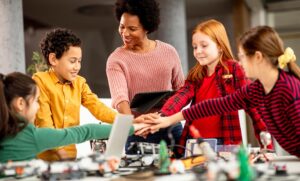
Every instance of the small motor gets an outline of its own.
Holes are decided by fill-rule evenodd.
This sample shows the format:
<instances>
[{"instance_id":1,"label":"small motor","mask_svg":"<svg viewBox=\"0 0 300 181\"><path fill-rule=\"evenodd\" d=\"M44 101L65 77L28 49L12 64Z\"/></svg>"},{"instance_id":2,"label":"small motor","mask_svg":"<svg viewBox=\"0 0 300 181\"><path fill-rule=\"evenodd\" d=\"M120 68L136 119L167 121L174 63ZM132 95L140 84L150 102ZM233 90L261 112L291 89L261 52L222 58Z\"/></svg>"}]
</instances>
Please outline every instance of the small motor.
<instances>
[{"instance_id":1,"label":"small motor","mask_svg":"<svg viewBox=\"0 0 300 181\"><path fill-rule=\"evenodd\" d=\"M105 150L106 150L107 140L99 139L95 140L93 140L90 142L92 151L94 152L98 152L102 154L104 154Z\"/></svg>"}]
</instances>

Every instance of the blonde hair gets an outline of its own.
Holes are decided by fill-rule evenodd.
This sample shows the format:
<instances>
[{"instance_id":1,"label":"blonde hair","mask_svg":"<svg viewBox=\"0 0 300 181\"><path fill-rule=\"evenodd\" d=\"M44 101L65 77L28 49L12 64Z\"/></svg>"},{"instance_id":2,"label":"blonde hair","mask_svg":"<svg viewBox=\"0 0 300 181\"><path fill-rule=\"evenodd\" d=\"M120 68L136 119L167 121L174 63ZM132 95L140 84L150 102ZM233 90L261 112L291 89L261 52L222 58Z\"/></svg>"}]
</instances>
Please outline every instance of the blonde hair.
<instances>
[{"instance_id":1,"label":"blonde hair","mask_svg":"<svg viewBox=\"0 0 300 181\"><path fill-rule=\"evenodd\" d=\"M212 19L201 23L196 26L193 31L192 34L193 35L196 33L200 32L210 37L211 40L214 41L221 50L220 61L221 65L226 69L227 73L229 73L228 67L224 64L224 62L230 59L234 59L232 52L227 34L225 28L222 23L216 20ZM198 61L195 66L189 71L187 78L187 80L192 81L196 81L200 80L204 77L205 73L204 69L206 68L202 66L201 66Z\"/></svg>"}]
</instances>

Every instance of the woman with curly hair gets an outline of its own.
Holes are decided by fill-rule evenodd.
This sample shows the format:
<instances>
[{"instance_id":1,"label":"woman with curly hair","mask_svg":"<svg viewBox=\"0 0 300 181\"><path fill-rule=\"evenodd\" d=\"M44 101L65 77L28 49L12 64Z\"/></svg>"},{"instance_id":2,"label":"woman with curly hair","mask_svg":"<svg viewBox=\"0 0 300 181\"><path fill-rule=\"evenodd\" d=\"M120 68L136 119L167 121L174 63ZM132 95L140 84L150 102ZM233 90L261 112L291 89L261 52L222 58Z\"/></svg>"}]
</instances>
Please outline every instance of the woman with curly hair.
<instances>
[{"instance_id":1,"label":"woman with curly hair","mask_svg":"<svg viewBox=\"0 0 300 181\"><path fill-rule=\"evenodd\" d=\"M183 85L184 77L179 57L177 52L173 46L158 40L153 40L148 37L149 34L157 30L160 22L159 16L160 12L158 3L154 0L117 0L115 6L116 17L119 22L119 33L124 44L122 45L112 52L108 59L106 69L112 100L112 106L118 110L118 112L126 114L137 114L130 109L130 104L133 98L137 93L173 90L177 90ZM127 146L134 141L144 141L157 143L162 139L167 139L167 131L165 130L157 134L149 136L147 139L140 137L133 137L129 138ZM178 126L173 129L173 135L177 141L181 133L182 127L179 123Z\"/></svg>"}]
</instances>

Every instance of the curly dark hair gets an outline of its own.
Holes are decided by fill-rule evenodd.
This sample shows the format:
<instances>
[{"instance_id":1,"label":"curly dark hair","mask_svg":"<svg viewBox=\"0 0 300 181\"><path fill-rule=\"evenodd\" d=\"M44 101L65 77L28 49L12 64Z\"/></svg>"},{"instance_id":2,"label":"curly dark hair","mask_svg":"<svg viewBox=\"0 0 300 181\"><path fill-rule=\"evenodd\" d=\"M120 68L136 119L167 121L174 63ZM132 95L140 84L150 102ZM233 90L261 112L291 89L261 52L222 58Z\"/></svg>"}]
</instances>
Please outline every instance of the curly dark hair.
<instances>
[{"instance_id":1,"label":"curly dark hair","mask_svg":"<svg viewBox=\"0 0 300 181\"><path fill-rule=\"evenodd\" d=\"M148 31L148 34L153 32L157 30L160 22L160 13L159 4L154 0L117 0L115 4L115 12L117 20L120 21L121 17L123 13L129 13L129 14L138 16L139 19L144 29Z\"/></svg>"},{"instance_id":2,"label":"curly dark hair","mask_svg":"<svg viewBox=\"0 0 300 181\"><path fill-rule=\"evenodd\" d=\"M46 34L46 36L41 40L40 45L41 50L44 57L48 65L50 65L49 58L49 54L51 53L55 53L57 59L61 58L64 52L68 51L69 47L71 46L80 47L81 45L81 40L70 30L62 28L56 28Z\"/></svg>"}]
</instances>

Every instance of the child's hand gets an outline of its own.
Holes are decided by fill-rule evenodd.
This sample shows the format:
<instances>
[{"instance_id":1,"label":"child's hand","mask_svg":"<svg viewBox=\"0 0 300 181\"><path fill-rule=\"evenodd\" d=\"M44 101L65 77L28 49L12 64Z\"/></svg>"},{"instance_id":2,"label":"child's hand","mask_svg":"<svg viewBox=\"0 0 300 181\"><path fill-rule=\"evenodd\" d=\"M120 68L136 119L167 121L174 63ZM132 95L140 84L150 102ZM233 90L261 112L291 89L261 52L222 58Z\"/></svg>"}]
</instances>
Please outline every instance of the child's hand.
<instances>
[{"instance_id":1,"label":"child's hand","mask_svg":"<svg viewBox=\"0 0 300 181\"><path fill-rule=\"evenodd\" d=\"M136 132L145 128L150 128L148 127L152 125L144 123L143 123L134 123L133 125L135 133Z\"/></svg>"},{"instance_id":2,"label":"child's hand","mask_svg":"<svg viewBox=\"0 0 300 181\"><path fill-rule=\"evenodd\" d=\"M60 150L57 150L56 154L57 154L60 160L69 160L70 158L67 152L63 149L58 149Z\"/></svg>"},{"instance_id":3,"label":"child's hand","mask_svg":"<svg viewBox=\"0 0 300 181\"><path fill-rule=\"evenodd\" d=\"M145 114L141 115L138 117L134 119L134 123L149 123L149 120L151 123L151 119L153 122L153 120L158 118L160 117L159 113L148 113L150 114Z\"/></svg>"},{"instance_id":4,"label":"child's hand","mask_svg":"<svg viewBox=\"0 0 300 181\"><path fill-rule=\"evenodd\" d=\"M160 117L152 121L152 127L151 125L150 130L152 134L158 131L160 130L158 129L165 128L166 128L172 125L172 123L169 118L170 117Z\"/></svg>"},{"instance_id":5,"label":"child's hand","mask_svg":"<svg viewBox=\"0 0 300 181\"><path fill-rule=\"evenodd\" d=\"M146 138L147 136L150 132L150 126L151 126L150 124L140 123L135 123L134 125L133 123L135 130L135 135L140 136Z\"/></svg>"}]
</instances>

